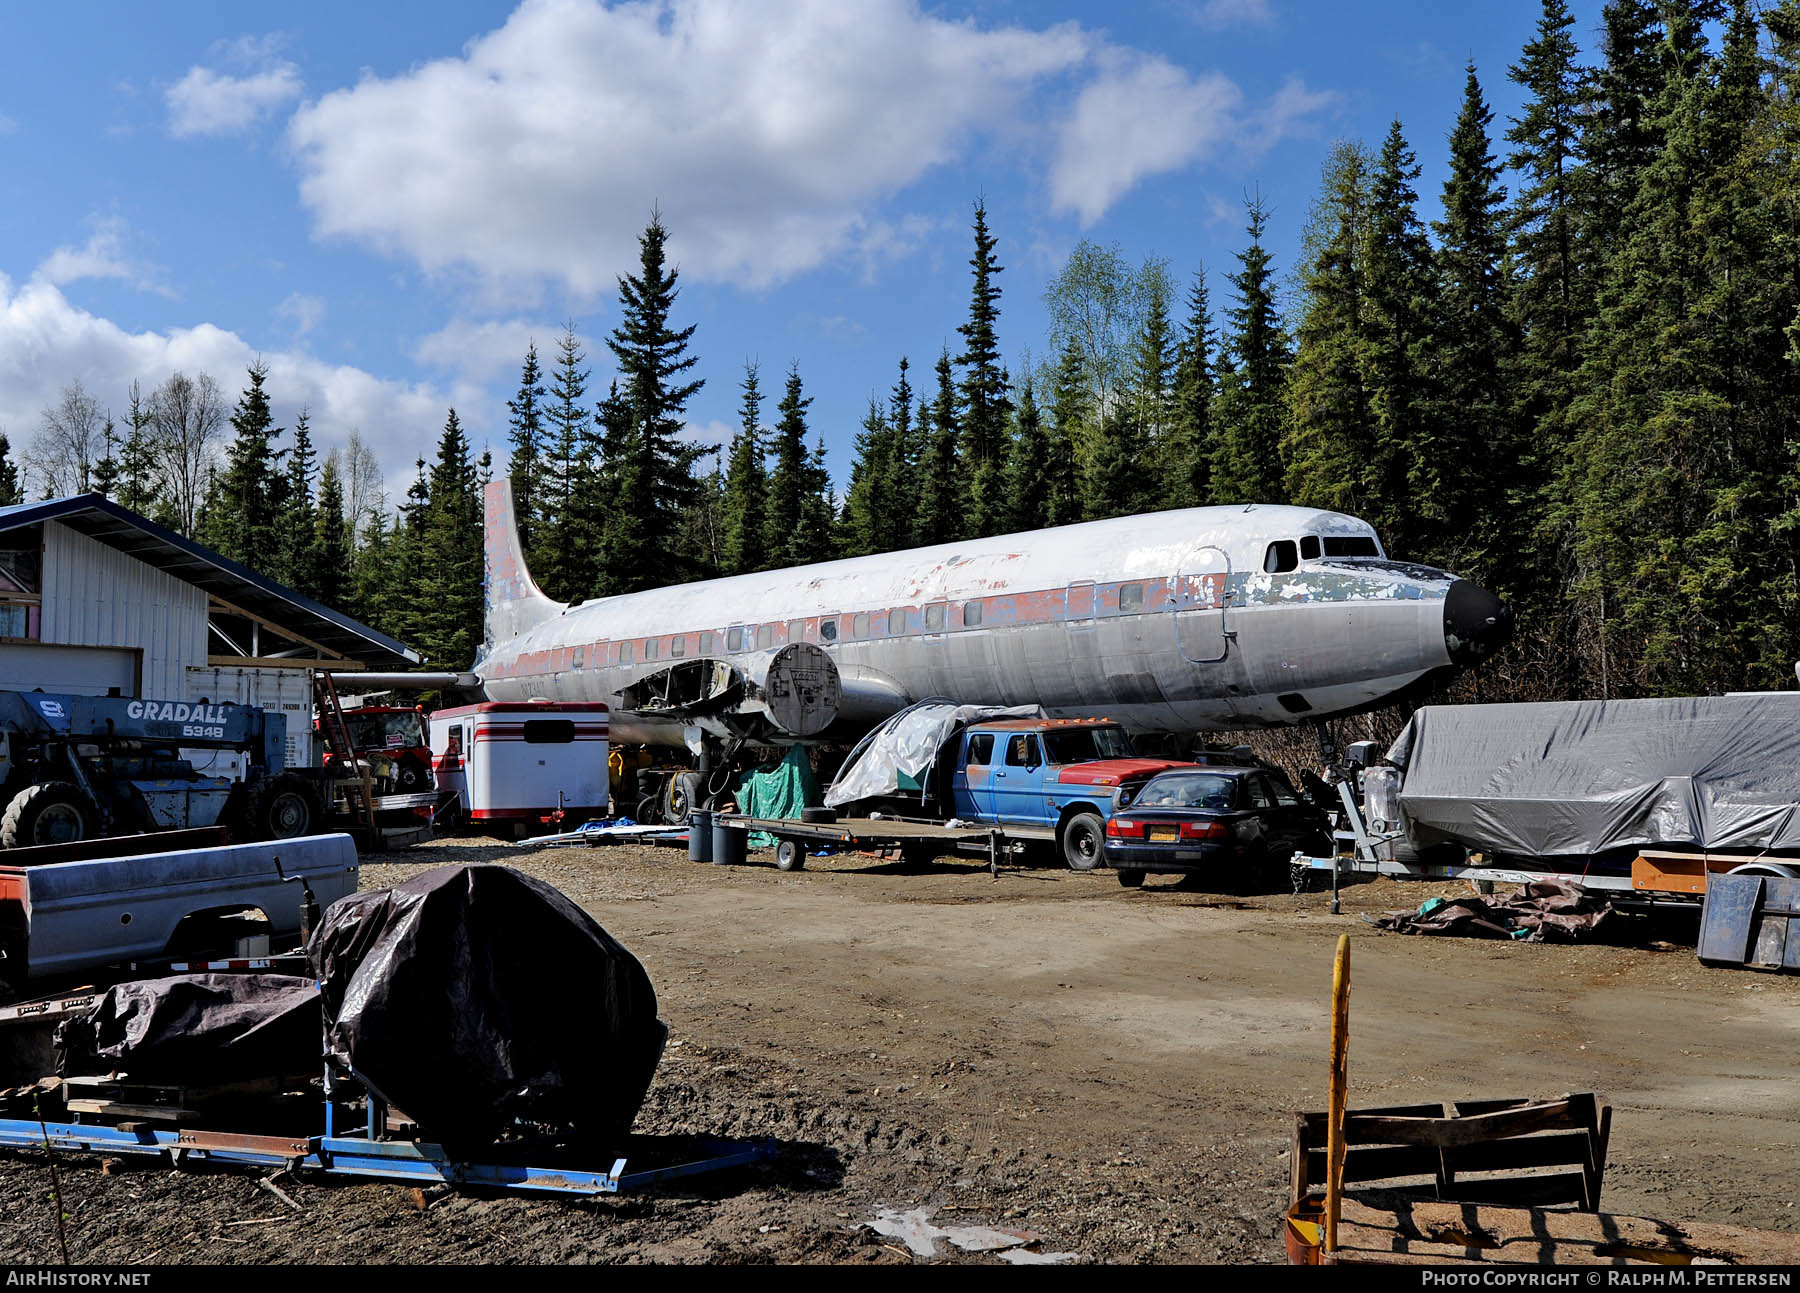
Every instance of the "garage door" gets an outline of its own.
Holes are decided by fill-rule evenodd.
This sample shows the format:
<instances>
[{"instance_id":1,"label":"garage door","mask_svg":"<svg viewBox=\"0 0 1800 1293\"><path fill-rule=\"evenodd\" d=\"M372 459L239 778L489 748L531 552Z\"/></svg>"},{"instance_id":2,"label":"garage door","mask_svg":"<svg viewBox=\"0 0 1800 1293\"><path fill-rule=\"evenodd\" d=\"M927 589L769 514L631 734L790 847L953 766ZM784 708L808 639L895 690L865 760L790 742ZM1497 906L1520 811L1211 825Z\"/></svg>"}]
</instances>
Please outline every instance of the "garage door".
<instances>
[{"instance_id":1,"label":"garage door","mask_svg":"<svg viewBox=\"0 0 1800 1293\"><path fill-rule=\"evenodd\" d=\"M80 647L33 644L0 644L0 689L91 695L105 695L114 687L122 696L138 696L139 652L133 649Z\"/></svg>"}]
</instances>

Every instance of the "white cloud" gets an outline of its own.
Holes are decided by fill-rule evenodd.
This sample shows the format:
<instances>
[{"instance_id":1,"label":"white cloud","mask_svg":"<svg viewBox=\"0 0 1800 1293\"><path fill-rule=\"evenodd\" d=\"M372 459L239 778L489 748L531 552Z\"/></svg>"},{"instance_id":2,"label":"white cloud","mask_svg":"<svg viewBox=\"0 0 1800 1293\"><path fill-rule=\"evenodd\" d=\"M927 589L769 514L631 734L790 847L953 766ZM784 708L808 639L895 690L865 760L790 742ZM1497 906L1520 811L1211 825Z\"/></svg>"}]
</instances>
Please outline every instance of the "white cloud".
<instances>
[{"instance_id":1,"label":"white cloud","mask_svg":"<svg viewBox=\"0 0 1800 1293\"><path fill-rule=\"evenodd\" d=\"M687 277L766 287L837 259L870 261L907 253L930 220L888 207L929 173L984 146L1004 164L1037 170L1049 159L1052 205L1091 222L1141 179L1202 160L1239 124L1242 94L1220 73L1190 74L1157 57L1120 48L1070 22L1040 30L947 20L922 12L916 0L793 0L749 6L733 0L524 0L499 29L472 40L461 54L326 94L296 111L288 133L317 236L350 238L414 261L427 273L470 276L496 301L553 283L585 299L609 292L619 271L636 263L636 237L657 205L671 228L670 254ZM1256 9L1251 0L1230 0L1240 17Z\"/></svg>"},{"instance_id":2,"label":"white cloud","mask_svg":"<svg viewBox=\"0 0 1800 1293\"><path fill-rule=\"evenodd\" d=\"M327 307L323 299L300 293L292 293L276 307L276 316L293 321L295 340L302 338L315 327L325 316Z\"/></svg>"},{"instance_id":3,"label":"white cloud","mask_svg":"<svg viewBox=\"0 0 1800 1293\"><path fill-rule=\"evenodd\" d=\"M215 44L210 53L229 66L242 70L244 75L234 75L196 64L165 93L170 133L178 138L240 134L264 117L300 97L303 87L299 67L277 55L282 39L273 35L261 38L245 37Z\"/></svg>"},{"instance_id":4,"label":"white cloud","mask_svg":"<svg viewBox=\"0 0 1800 1293\"><path fill-rule=\"evenodd\" d=\"M1101 74L1080 92L1071 117L1062 125L1059 150L1050 175L1053 210L1075 213L1084 226L1091 226L1121 197L1146 176L1179 170L1214 153L1235 131L1243 96L1237 86L1218 72L1194 77L1163 58L1112 49L1101 54Z\"/></svg>"},{"instance_id":5,"label":"white cloud","mask_svg":"<svg viewBox=\"0 0 1800 1293\"><path fill-rule=\"evenodd\" d=\"M139 380L146 395L175 371L210 373L234 402L250 363L260 355L270 369L269 388L278 424L290 427L301 406L311 406L313 435L325 453L358 427L388 473L391 504L400 501L415 458L429 455L444 422L447 407L454 404L478 445L496 423L493 403L478 387L457 383L445 388L386 380L350 366L329 364L302 353L260 349L234 333L206 324L160 332L129 333L112 322L71 305L56 285L38 278L18 288L0 274L0 428L17 444L28 442L44 408L53 405L65 385L77 378L122 423L131 381Z\"/></svg>"},{"instance_id":6,"label":"white cloud","mask_svg":"<svg viewBox=\"0 0 1800 1293\"><path fill-rule=\"evenodd\" d=\"M563 326L514 318L502 320L455 319L437 332L424 336L411 350L414 360L443 372L454 373L471 382L485 382L504 377L519 378L527 349L535 340L540 368L548 385L550 367L556 355L556 344L564 332Z\"/></svg>"},{"instance_id":7,"label":"white cloud","mask_svg":"<svg viewBox=\"0 0 1800 1293\"><path fill-rule=\"evenodd\" d=\"M321 235L355 237L412 257L429 272L465 267L485 277L558 279L582 294L610 289L619 270L635 261L636 237L656 203L670 216L673 254L686 273L765 286L892 234L868 210L958 154L977 125L1008 118L1031 86L1081 63L1094 39L1068 24L1045 31L989 30L922 16L912 0L797 0L781 6L744 5L725 0L649 0L606 8L591 0L526 0L501 29L469 43L464 54L329 94L296 113L290 135L303 172L301 191Z\"/></svg>"},{"instance_id":8,"label":"white cloud","mask_svg":"<svg viewBox=\"0 0 1800 1293\"><path fill-rule=\"evenodd\" d=\"M85 244L79 248L66 245L57 248L34 271L34 280L60 286L86 279L119 279L143 290L171 296L172 292L160 283L154 267L130 257L124 248L131 229L123 219L115 216L94 216L89 219L90 234Z\"/></svg>"}]
</instances>

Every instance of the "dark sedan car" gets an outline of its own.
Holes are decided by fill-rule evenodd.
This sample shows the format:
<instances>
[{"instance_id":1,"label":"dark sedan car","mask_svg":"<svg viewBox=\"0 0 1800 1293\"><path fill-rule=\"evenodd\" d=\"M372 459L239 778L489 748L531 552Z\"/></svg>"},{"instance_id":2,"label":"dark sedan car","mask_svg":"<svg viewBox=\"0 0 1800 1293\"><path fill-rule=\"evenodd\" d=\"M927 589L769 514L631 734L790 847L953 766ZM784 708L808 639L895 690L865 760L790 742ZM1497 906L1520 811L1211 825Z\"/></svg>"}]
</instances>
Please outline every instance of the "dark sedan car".
<instances>
[{"instance_id":1,"label":"dark sedan car","mask_svg":"<svg viewBox=\"0 0 1800 1293\"><path fill-rule=\"evenodd\" d=\"M1106 826L1102 862L1117 869L1120 884L1136 888L1150 872L1188 874L1230 890L1285 881L1288 862L1296 850L1326 857L1332 848L1331 825L1325 813L1300 797L1281 772L1268 768L1197 767L1164 772L1147 781L1129 802L1116 810Z\"/></svg>"}]
</instances>

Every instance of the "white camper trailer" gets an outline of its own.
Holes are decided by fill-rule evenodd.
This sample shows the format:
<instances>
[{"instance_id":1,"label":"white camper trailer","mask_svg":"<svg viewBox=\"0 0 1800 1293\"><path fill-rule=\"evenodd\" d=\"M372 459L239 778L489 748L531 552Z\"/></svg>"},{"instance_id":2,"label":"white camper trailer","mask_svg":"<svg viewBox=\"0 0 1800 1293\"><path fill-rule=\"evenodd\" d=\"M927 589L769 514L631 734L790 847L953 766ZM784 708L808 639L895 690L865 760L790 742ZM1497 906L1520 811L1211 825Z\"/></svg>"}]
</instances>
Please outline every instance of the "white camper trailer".
<instances>
[{"instance_id":1,"label":"white camper trailer","mask_svg":"<svg viewBox=\"0 0 1800 1293\"><path fill-rule=\"evenodd\" d=\"M458 817L469 822L506 825L519 835L549 820L574 825L607 816L609 800L608 764L609 746L608 706L602 703L530 701L519 703L485 703L437 711L430 718L430 744L438 788L458 797Z\"/></svg>"}]
</instances>

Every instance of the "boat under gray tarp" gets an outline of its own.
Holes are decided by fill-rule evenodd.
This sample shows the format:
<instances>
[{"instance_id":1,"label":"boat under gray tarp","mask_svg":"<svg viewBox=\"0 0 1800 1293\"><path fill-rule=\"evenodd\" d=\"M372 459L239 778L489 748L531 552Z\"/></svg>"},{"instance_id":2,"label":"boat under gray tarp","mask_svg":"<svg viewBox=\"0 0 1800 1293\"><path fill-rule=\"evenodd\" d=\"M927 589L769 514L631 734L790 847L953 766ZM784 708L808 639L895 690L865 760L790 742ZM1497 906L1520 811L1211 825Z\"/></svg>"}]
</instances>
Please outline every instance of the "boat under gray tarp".
<instances>
[{"instance_id":1,"label":"boat under gray tarp","mask_svg":"<svg viewBox=\"0 0 1800 1293\"><path fill-rule=\"evenodd\" d=\"M1404 771L1398 804L1407 838L1416 848L1444 842L1519 857L1589 856L1625 847L1664 846L1735 852L1800 851L1800 692L1740 696L1425 707L1417 712L1388 752L1387 760Z\"/></svg>"}]
</instances>

